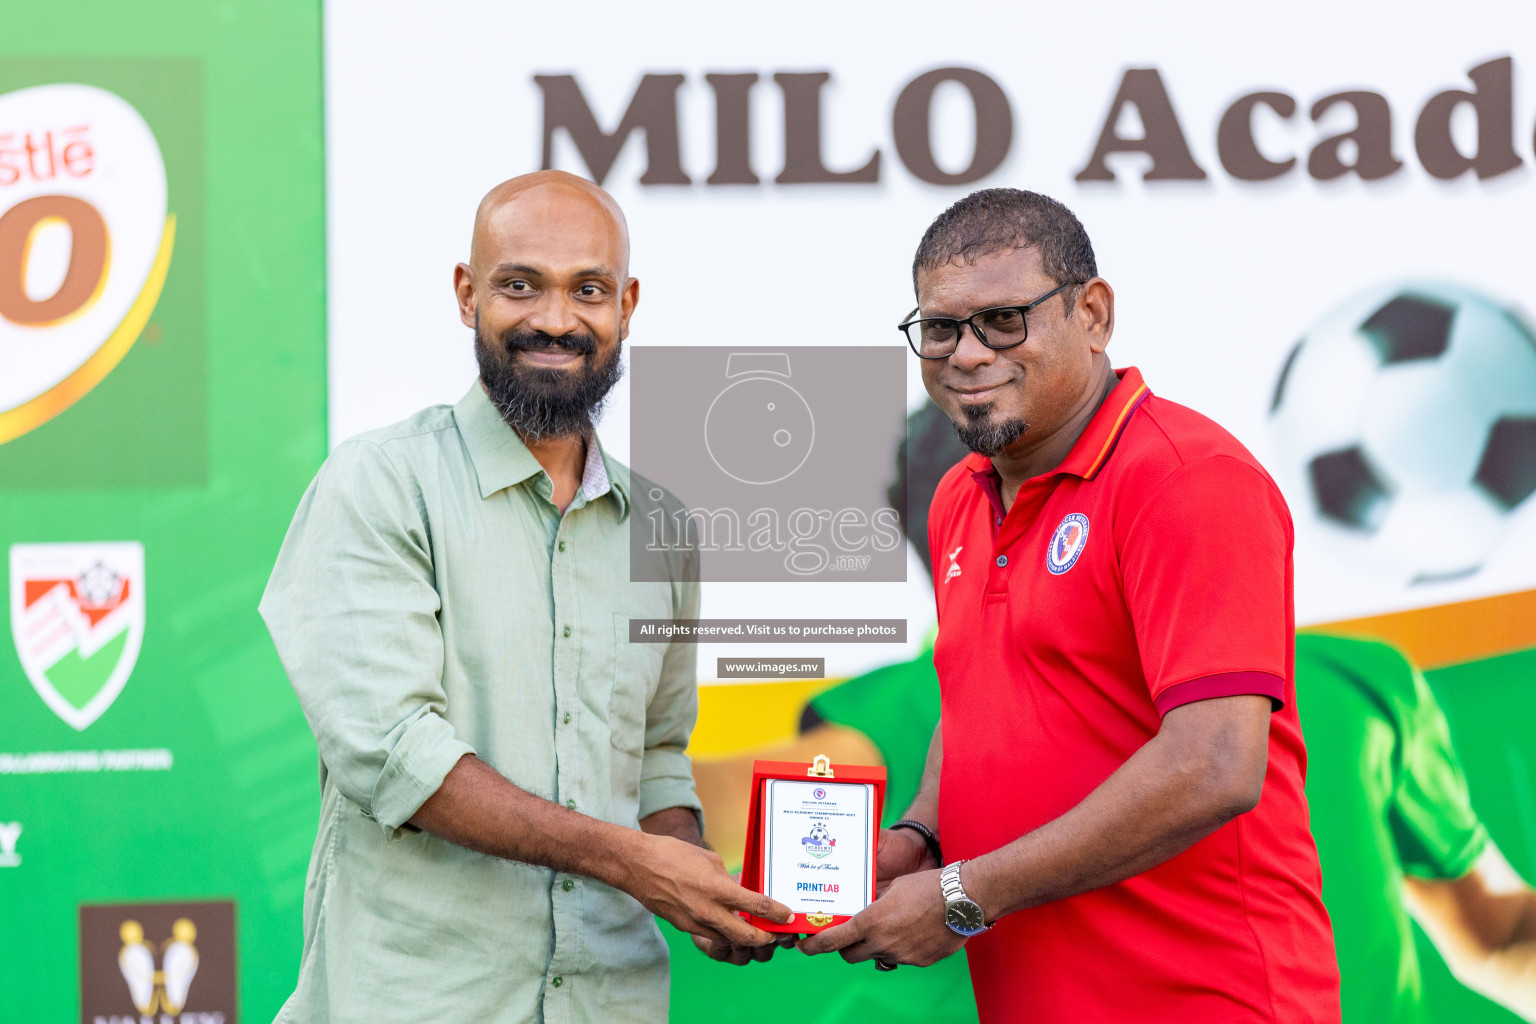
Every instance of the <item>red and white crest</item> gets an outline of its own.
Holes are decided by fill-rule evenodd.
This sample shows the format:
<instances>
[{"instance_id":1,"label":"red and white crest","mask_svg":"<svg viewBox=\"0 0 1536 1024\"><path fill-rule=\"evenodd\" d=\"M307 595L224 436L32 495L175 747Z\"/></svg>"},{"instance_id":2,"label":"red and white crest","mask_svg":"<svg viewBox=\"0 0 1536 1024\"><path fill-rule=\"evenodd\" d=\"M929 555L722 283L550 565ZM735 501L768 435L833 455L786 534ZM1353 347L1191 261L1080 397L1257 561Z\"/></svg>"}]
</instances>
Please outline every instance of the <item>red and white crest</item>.
<instances>
[{"instance_id":1,"label":"red and white crest","mask_svg":"<svg viewBox=\"0 0 1536 1024\"><path fill-rule=\"evenodd\" d=\"M10 602L13 639L24 671L41 698L64 721L77 730L84 730L112 704L130 677L141 649L145 623L144 550L138 542L17 544L10 548Z\"/></svg>"},{"instance_id":2,"label":"red and white crest","mask_svg":"<svg viewBox=\"0 0 1536 1024\"><path fill-rule=\"evenodd\" d=\"M1047 549L1046 565L1051 574L1059 575L1071 569L1086 546L1090 525L1088 518L1081 513L1071 513L1064 518L1053 533Z\"/></svg>"}]
</instances>

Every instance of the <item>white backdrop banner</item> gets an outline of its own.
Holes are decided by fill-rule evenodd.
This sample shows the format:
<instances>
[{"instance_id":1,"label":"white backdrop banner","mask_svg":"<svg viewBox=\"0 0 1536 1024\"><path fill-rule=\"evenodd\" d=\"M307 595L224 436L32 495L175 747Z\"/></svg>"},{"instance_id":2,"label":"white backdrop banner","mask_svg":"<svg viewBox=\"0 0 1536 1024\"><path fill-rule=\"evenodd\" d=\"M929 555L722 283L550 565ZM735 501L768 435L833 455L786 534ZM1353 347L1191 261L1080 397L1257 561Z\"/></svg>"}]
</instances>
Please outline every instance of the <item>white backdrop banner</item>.
<instances>
[{"instance_id":1,"label":"white backdrop banner","mask_svg":"<svg viewBox=\"0 0 1536 1024\"><path fill-rule=\"evenodd\" d=\"M891 346L912 300L910 259L923 229L947 205L973 189L1007 184L1062 199L1085 223L1118 301L1114 364L1140 366L1153 391L1210 415L1248 444L1284 486L1297 523L1298 622L1311 625L1536 589L1536 354L1525 308L1536 304L1536 150L1536 7L1472 0L1455 5L1290 3L1261 14L1216 3L1033 5L985 2L731 5L699 3L524 5L459 0L431 5L337 0L326 9L331 443L463 394L475 375L471 339L454 312L450 271L467 253L473 208L491 184L548 165L598 179L627 211L642 294L630 346ZM704 617L907 618L909 648L933 620L927 579L911 557L906 582L832 581L709 585ZM893 660L901 644L775 645L774 655L823 657L832 677ZM599 429L610 450L627 460L629 398L622 382ZM759 654L751 644L709 644L699 652L707 675L718 657ZM908 361L908 405L923 399L915 358Z\"/></svg>"}]
</instances>

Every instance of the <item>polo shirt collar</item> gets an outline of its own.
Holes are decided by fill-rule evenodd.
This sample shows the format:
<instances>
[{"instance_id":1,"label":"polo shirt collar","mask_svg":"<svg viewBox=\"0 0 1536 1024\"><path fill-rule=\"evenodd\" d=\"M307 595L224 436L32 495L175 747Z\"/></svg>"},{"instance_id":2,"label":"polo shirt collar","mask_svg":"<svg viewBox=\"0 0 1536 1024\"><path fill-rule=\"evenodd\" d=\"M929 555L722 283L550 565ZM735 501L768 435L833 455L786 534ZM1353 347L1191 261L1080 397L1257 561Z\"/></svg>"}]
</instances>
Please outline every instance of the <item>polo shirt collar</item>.
<instances>
[{"instance_id":1,"label":"polo shirt collar","mask_svg":"<svg viewBox=\"0 0 1536 1024\"><path fill-rule=\"evenodd\" d=\"M1044 475L1068 474L1091 480L1103 469L1136 408L1151 394L1136 366L1115 371L1119 381L1102 403L1062 463L1055 469ZM988 456L972 453L965 462L972 476L990 495L997 489L995 468ZM994 502L1001 519L1001 498L998 494Z\"/></svg>"},{"instance_id":2,"label":"polo shirt collar","mask_svg":"<svg viewBox=\"0 0 1536 1024\"><path fill-rule=\"evenodd\" d=\"M454 407L454 417L475 471L482 500L508 487L515 486L543 472L543 467L513 430L508 426L477 379L467 393ZM629 513L629 498L623 472L602 447L594 432L589 438L581 489L587 502L611 492L618 505L621 519Z\"/></svg>"},{"instance_id":3,"label":"polo shirt collar","mask_svg":"<svg viewBox=\"0 0 1536 1024\"><path fill-rule=\"evenodd\" d=\"M1115 371L1120 379L1096 412L1068 455L1056 471L1092 480L1108 461L1133 413L1150 393L1136 367Z\"/></svg>"}]
</instances>

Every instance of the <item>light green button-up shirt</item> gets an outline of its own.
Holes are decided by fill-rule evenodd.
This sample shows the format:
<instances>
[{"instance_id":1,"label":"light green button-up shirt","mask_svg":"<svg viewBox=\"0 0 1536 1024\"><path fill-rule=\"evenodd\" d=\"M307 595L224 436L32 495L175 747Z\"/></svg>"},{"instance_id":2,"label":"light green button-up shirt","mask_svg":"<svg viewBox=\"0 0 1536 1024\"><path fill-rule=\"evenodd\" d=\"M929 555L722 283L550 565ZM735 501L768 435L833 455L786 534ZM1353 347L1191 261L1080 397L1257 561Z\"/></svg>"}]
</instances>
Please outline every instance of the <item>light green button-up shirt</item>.
<instances>
[{"instance_id":1,"label":"light green button-up shirt","mask_svg":"<svg viewBox=\"0 0 1536 1024\"><path fill-rule=\"evenodd\" d=\"M300 981L279 1022L384 1022L664 1021L668 1002L667 951L652 917L633 898L595 881L471 852L405 824L463 754L473 752L526 791L627 828L658 809L699 806L685 749L697 713L696 647L628 643L629 618L696 617L699 594L694 567L678 558L671 582L629 583L629 471L592 444L583 486L563 517L553 504L550 479L477 385L455 407L434 407L394 426L344 442L327 460L300 504L260 607L320 747L322 817L308 875Z\"/></svg>"}]
</instances>

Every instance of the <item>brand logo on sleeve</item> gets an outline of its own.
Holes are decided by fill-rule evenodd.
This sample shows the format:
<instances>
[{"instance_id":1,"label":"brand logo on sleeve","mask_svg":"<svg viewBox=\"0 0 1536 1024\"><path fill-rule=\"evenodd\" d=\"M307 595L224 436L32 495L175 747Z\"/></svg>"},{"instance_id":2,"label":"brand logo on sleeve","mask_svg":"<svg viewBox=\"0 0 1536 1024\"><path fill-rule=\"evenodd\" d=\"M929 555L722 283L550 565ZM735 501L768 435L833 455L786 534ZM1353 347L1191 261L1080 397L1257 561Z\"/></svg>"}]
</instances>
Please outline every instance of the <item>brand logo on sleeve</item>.
<instances>
[{"instance_id":1,"label":"brand logo on sleeve","mask_svg":"<svg viewBox=\"0 0 1536 1024\"><path fill-rule=\"evenodd\" d=\"M1079 512L1067 515L1057 527L1049 543L1046 556L1047 569L1053 574L1060 575L1071 569L1085 548L1089 532L1089 519Z\"/></svg>"},{"instance_id":2,"label":"brand logo on sleeve","mask_svg":"<svg viewBox=\"0 0 1536 1024\"><path fill-rule=\"evenodd\" d=\"M960 575L962 571L956 560L959 553L963 550L963 546L958 546L955 550L948 555L950 562L945 578L945 584L951 579Z\"/></svg>"}]
</instances>

